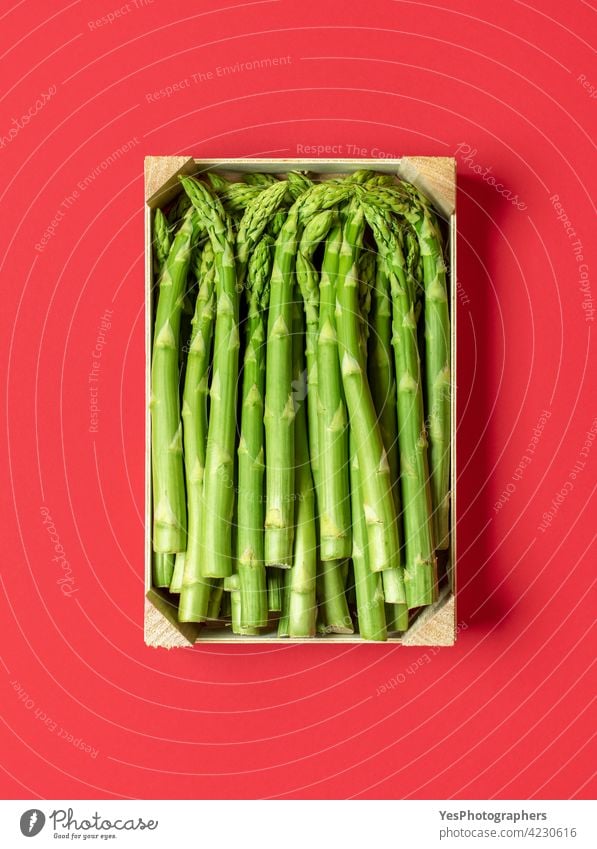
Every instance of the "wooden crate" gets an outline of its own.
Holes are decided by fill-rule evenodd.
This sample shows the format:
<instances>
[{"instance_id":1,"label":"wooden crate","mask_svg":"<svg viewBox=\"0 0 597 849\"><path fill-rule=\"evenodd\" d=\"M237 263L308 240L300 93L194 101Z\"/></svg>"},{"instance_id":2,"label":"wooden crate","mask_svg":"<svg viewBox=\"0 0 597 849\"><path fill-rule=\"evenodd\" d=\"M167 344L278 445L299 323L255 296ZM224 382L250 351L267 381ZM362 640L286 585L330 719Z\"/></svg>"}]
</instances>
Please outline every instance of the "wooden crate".
<instances>
[{"instance_id":1,"label":"wooden crate","mask_svg":"<svg viewBox=\"0 0 597 849\"><path fill-rule=\"evenodd\" d=\"M153 302L152 246L151 241L153 210L170 202L181 190L179 176L212 170L228 175L252 171L283 173L289 170L306 170L322 176L344 174L363 168L396 175L412 183L428 196L449 226L449 275L451 314L451 339L452 387L451 410L452 434L451 457L451 528L447 567L448 579L440 589L439 598L431 607L424 608L401 637L388 637L388 644L447 646L454 644L456 636L456 607L455 603L456 557L456 388L456 173L455 160L450 157L404 157L400 159L330 159L326 160L284 159L213 159L201 160L178 156L147 156L145 160L145 345L146 361L145 570L145 606L144 629L146 644L153 647L188 647L196 643L307 643L312 644L365 643L358 635L328 634L324 637L305 639L278 638L275 632L258 636L240 636L232 634L228 626L216 627L177 622L176 610L167 591L153 588L151 583L152 565L151 421L149 411Z\"/></svg>"}]
</instances>

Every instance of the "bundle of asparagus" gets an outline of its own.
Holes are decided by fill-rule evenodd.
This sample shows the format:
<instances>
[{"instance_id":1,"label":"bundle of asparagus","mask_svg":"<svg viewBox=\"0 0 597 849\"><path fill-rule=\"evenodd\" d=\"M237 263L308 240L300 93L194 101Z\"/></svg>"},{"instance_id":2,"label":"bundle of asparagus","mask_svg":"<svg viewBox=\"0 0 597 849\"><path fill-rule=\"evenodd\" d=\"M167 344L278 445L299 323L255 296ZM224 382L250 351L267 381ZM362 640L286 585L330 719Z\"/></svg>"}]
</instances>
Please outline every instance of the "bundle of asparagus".
<instances>
[{"instance_id":1,"label":"bundle of asparagus","mask_svg":"<svg viewBox=\"0 0 597 849\"><path fill-rule=\"evenodd\" d=\"M442 227L428 200L413 186L388 175L362 171L321 182L294 171L280 177L252 172L232 181L215 172L196 178L182 177L182 192L169 208L155 211L153 231L154 265L157 291L152 360L153 585L169 591L180 621L230 626L234 634L306 638L318 635L359 633L364 640L386 640L389 633L406 631L417 610L436 601L439 581L437 553L449 545L450 325Z\"/></svg>"}]
</instances>

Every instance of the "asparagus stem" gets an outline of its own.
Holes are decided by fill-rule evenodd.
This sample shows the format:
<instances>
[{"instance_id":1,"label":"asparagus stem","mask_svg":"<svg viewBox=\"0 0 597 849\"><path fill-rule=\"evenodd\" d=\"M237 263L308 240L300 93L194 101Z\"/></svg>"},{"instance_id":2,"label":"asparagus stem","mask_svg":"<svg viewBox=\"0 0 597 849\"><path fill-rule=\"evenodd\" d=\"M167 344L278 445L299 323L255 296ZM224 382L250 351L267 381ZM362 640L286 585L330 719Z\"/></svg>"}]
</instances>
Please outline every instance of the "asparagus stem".
<instances>
[{"instance_id":1,"label":"asparagus stem","mask_svg":"<svg viewBox=\"0 0 597 849\"><path fill-rule=\"evenodd\" d=\"M420 239L424 278L425 320L426 389L429 429L429 458L432 502L436 544L439 549L447 549L449 544L449 491L451 407L450 370L450 322L445 269L439 236L431 215L426 213L416 229Z\"/></svg>"},{"instance_id":2,"label":"asparagus stem","mask_svg":"<svg viewBox=\"0 0 597 849\"><path fill-rule=\"evenodd\" d=\"M223 584L224 590L230 593L231 616L232 632L235 634L249 636L258 635L260 631L256 628L243 626L241 622L241 600L239 576L236 573L225 578Z\"/></svg>"},{"instance_id":3,"label":"asparagus stem","mask_svg":"<svg viewBox=\"0 0 597 849\"><path fill-rule=\"evenodd\" d=\"M289 618L290 596L290 582L289 580L290 570L278 570L282 582L281 597L282 601L280 615L278 621L277 634L278 638L284 638L289 637Z\"/></svg>"},{"instance_id":4,"label":"asparagus stem","mask_svg":"<svg viewBox=\"0 0 597 849\"><path fill-rule=\"evenodd\" d=\"M207 620L215 620L219 618L221 609L224 592L223 580L217 580L213 582L211 594L210 593L207 615Z\"/></svg>"},{"instance_id":5,"label":"asparagus stem","mask_svg":"<svg viewBox=\"0 0 597 849\"><path fill-rule=\"evenodd\" d=\"M158 280L169 253L172 241L167 220L162 211L158 208L155 212L153 226L153 242L154 272ZM153 585L157 587L167 587L173 580L175 557L170 553L159 553L153 552ZM176 554L176 561L182 555Z\"/></svg>"},{"instance_id":6,"label":"asparagus stem","mask_svg":"<svg viewBox=\"0 0 597 849\"><path fill-rule=\"evenodd\" d=\"M186 552L178 552L175 556L174 567L170 583L169 592L175 594L180 594L182 588L185 564Z\"/></svg>"},{"instance_id":7,"label":"asparagus stem","mask_svg":"<svg viewBox=\"0 0 597 849\"><path fill-rule=\"evenodd\" d=\"M345 561L340 560L336 561L321 561L321 570L317 584L317 590L319 609L318 629L327 633L352 634L354 630L352 621L346 600L344 567Z\"/></svg>"},{"instance_id":8,"label":"asparagus stem","mask_svg":"<svg viewBox=\"0 0 597 849\"><path fill-rule=\"evenodd\" d=\"M205 224L215 256L217 307L215 327L213 370L210 392L210 417L207 442L204 484L204 510L201 533L200 571L203 577L223 578L232 574L232 522L234 502L234 453L236 422L236 403L239 350L238 316L239 302L231 225L219 201L211 195L205 186L194 179L182 177L184 188Z\"/></svg>"},{"instance_id":9,"label":"asparagus stem","mask_svg":"<svg viewBox=\"0 0 597 849\"><path fill-rule=\"evenodd\" d=\"M318 376L319 300L319 274L313 262L313 255L316 248L337 221L336 213L332 210L325 210L312 218L305 228L297 257L297 277L304 305L306 321L306 339L307 381L308 390L307 397L308 437L312 474L319 505L324 501L321 486L319 437L321 405L319 399ZM342 585L341 567L343 561L331 560L317 565L317 597L321 605L320 618L325 619L325 629L351 634L351 620ZM330 360L336 376L339 372L335 350L330 357L323 356L326 361ZM321 521L316 514L316 536ZM343 447L341 439L336 443L338 448ZM330 469L330 464L326 464L326 469Z\"/></svg>"},{"instance_id":10,"label":"asparagus stem","mask_svg":"<svg viewBox=\"0 0 597 849\"><path fill-rule=\"evenodd\" d=\"M271 567L267 569L268 607L270 612L281 612L283 604L283 597L284 576L283 571L276 567Z\"/></svg>"},{"instance_id":11,"label":"asparagus stem","mask_svg":"<svg viewBox=\"0 0 597 849\"><path fill-rule=\"evenodd\" d=\"M397 509L399 505L399 462L396 388L392 344L392 318L390 284L382 262L376 265L375 284L372 290L372 305L370 317L371 330L368 341L368 355L367 364L369 381L374 405L378 416L380 429L387 457Z\"/></svg>"},{"instance_id":12,"label":"asparagus stem","mask_svg":"<svg viewBox=\"0 0 597 849\"><path fill-rule=\"evenodd\" d=\"M354 438L351 434L351 472L350 476L351 494L353 547L352 556L356 596L359 633L363 639L384 641L387 637L382 580L380 573L371 570L369 562L368 530L365 516L359 463Z\"/></svg>"},{"instance_id":13,"label":"asparagus stem","mask_svg":"<svg viewBox=\"0 0 597 849\"><path fill-rule=\"evenodd\" d=\"M175 555L168 553L153 552L153 586L160 588L169 588L172 578L174 567L174 561Z\"/></svg>"},{"instance_id":14,"label":"asparagus stem","mask_svg":"<svg viewBox=\"0 0 597 849\"><path fill-rule=\"evenodd\" d=\"M292 319L293 274L298 241L302 227L320 211L335 206L347 196L348 187L323 183L316 185L306 191L290 208L277 239L271 285L266 364L265 428L266 434L266 481L267 503L265 526L265 558L267 564L290 567L292 559L294 509L292 501L294 493L294 405L291 388L292 372L292 346L289 329Z\"/></svg>"},{"instance_id":15,"label":"asparagus stem","mask_svg":"<svg viewBox=\"0 0 597 849\"><path fill-rule=\"evenodd\" d=\"M409 615L408 606L405 604L385 604L385 611L387 627L388 632L403 632L408 630L409 622Z\"/></svg>"},{"instance_id":16,"label":"asparagus stem","mask_svg":"<svg viewBox=\"0 0 597 849\"><path fill-rule=\"evenodd\" d=\"M401 183L398 189L375 189L376 197L397 215L403 216L415 230L418 240L423 273L427 418L429 431L429 463L433 516L434 538L438 548L447 548L449 541L449 478L450 456L450 320L445 268L440 231L437 219L427 201L412 185Z\"/></svg>"},{"instance_id":17,"label":"asparagus stem","mask_svg":"<svg viewBox=\"0 0 597 849\"><path fill-rule=\"evenodd\" d=\"M152 459L154 510L153 523L154 551L163 553L184 551L186 547L186 510L182 450L182 432L180 414L178 355L182 299L183 299L193 240L196 232L196 217L189 210L174 240L160 276L160 287L155 325L152 364L152 393L151 404L152 430Z\"/></svg>"},{"instance_id":18,"label":"asparagus stem","mask_svg":"<svg viewBox=\"0 0 597 849\"><path fill-rule=\"evenodd\" d=\"M296 203L290 210L276 242L270 291L270 302L267 331L265 412L264 417L266 444L266 479L265 564L289 568L292 564L292 555L294 520L294 401L292 395L292 340L291 336L293 277L298 228L298 209Z\"/></svg>"},{"instance_id":19,"label":"asparagus stem","mask_svg":"<svg viewBox=\"0 0 597 849\"><path fill-rule=\"evenodd\" d=\"M393 372L393 357L391 343L391 316L389 282L382 278L380 289L377 279L377 259L374 251L364 250L359 261L359 303L361 326L361 352L367 363L367 373L389 467L395 508L399 543L401 538L400 527L399 470L398 465L397 438L396 393ZM406 593L404 583L402 552L400 547L400 560L395 566L382 572L383 593L386 601L406 606ZM390 411L385 422L379 410ZM371 358L367 357L367 347L370 343ZM392 445L394 450L388 453L388 445Z\"/></svg>"},{"instance_id":20,"label":"asparagus stem","mask_svg":"<svg viewBox=\"0 0 597 849\"><path fill-rule=\"evenodd\" d=\"M320 528L320 555L322 562L344 560L350 556L352 544L350 528L350 508L348 474L348 447L347 418L338 355L335 311L336 307L335 284L342 238L341 225L335 225L329 232L325 248L320 283L320 301L317 346L318 407L319 427L318 433L319 451L318 472L319 476L318 505Z\"/></svg>"},{"instance_id":21,"label":"asparagus stem","mask_svg":"<svg viewBox=\"0 0 597 849\"><path fill-rule=\"evenodd\" d=\"M220 606L219 618L225 620L229 620L231 617L231 593L224 591L221 597ZM224 590L224 581L217 582L222 586L222 590Z\"/></svg>"},{"instance_id":22,"label":"asparagus stem","mask_svg":"<svg viewBox=\"0 0 597 849\"><path fill-rule=\"evenodd\" d=\"M294 555L292 568L286 578L288 590L286 594L287 628L289 637L314 637L317 608L316 596L317 546L315 516L315 503L307 433L307 415L303 392L297 397L295 425L295 471L296 487ZM304 381L303 324L300 304L294 303L293 340L294 383L297 387Z\"/></svg>"},{"instance_id":23,"label":"asparagus stem","mask_svg":"<svg viewBox=\"0 0 597 849\"><path fill-rule=\"evenodd\" d=\"M243 627L264 627L268 621L266 575L264 563L264 449L263 398L265 386L265 321L269 292L269 279L273 239L264 235L250 258L247 277L246 291L248 303L248 312L245 328L246 342L243 369L241 428L238 450L237 559L241 599L241 623Z\"/></svg>"},{"instance_id":24,"label":"asparagus stem","mask_svg":"<svg viewBox=\"0 0 597 849\"><path fill-rule=\"evenodd\" d=\"M307 403L309 450L311 461L311 468L316 489L319 487L319 426L317 360L317 343L319 323L319 273L313 261L313 256L317 247L325 238L337 216L333 210L326 210L314 216L304 229L296 259L296 275L304 306L306 321L305 346L307 370Z\"/></svg>"},{"instance_id":25,"label":"asparagus stem","mask_svg":"<svg viewBox=\"0 0 597 849\"><path fill-rule=\"evenodd\" d=\"M371 331L368 336L367 374L388 463L396 516L398 537L401 545L399 458L398 444L397 404L392 345L391 295L389 281L382 263L375 262L375 254L368 254L374 258L374 267L372 271L371 304L370 321ZM382 577L385 599L389 602L405 605L406 601L403 570L402 548L400 547L399 561L394 569L384 571Z\"/></svg>"},{"instance_id":26,"label":"asparagus stem","mask_svg":"<svg viewBox=\"0 0 597 849\"><path fill-rule=\"evenodd\" d=\"M178 614L180 621L204 621L207 617L211 584L203 577L201 569L201 539L204 508L204 480L208 426L207 398L208 388L208 373L214 322L215 300L215 254L209 241L196 261L198 290L192 324L191 340L187 357L182 410L188 517L188 536Z\"/></svg>"},{"instance_id":27,"label":"asparagus stem","mask_svg":"<svg viewBox=\"0 0 597 849\"><path fill-rule=\"evenodd\" d=\"M359 467L368 537L369 566L374 571L381 571L397 567L400 562L400 551L395 510L388 463L366 374L359 321L358 284L357 262L364 231L364 218L362 209L354 202L349 208L345 219L337 282L337 307L338 347L343 383Z\"/></svg>"},{"instance_id":28,"label":"asparagus stem","mask_svg":"<svg viewBox=\"0 0 597 849\"><path fill-rule=\"evenodd\" d=\"M427 448L416 324L414 314L414 282L407 276L401 242L390 214L374 195L368 195L363 205L367 220L372 229L390 281L393 307L393 336L398 392L398 414L401 480L404 511L406 554L405 581L408 608L431 604L437 597L437 573L431 516L431 501L427 461Z\"/></svg>"},{"instance_id":29,"label":"asparagus stem","mask_svg":"<svg viewBox=\"0 0 597 849\"><path fill-rule=\"evenodd\" d=\"M345 581L345 595L349 609L356 608L355 576L352 557L347 563L348 566ZM353 538L353 546L354 544L354 536Z\"/></svg>"}]
</instances>

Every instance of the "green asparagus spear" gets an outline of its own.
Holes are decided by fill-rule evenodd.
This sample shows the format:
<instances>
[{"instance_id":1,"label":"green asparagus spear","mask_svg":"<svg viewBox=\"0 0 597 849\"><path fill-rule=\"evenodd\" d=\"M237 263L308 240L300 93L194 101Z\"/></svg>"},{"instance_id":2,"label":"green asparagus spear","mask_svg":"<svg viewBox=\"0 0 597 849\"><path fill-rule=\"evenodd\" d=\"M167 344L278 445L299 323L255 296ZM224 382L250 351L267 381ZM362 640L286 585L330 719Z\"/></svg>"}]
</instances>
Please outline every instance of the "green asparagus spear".
<instances>
[{"instance_id":1,"label":"green asparagus spear","mask_svg":"<svg viewBox=\"0 0 597 849\"><path fill-rule=\"evenodd\" d=\"M350 477L351 495L353 546L352 557L356 595L359 632L362 639L384 641L387 637L381 574L371 570L368 560L368 538L358 460L354 436L351 435L351 473Z\"/></svg>"},{"instance_id":2,"label":"green asparagus spear","mask_svg":"<svg viewBox=\"0 0 597 849\"><path fill-rule=\"evenodd\" d=\"M297 393L295 427L295 473L296 489L294 555L292 567L284 578L289 591L285 592L288 636L293 637L314 637L317 608L316 597L317 548L313 480L309 457L309 450L307 434L307 416L303 393ZM293 342L294 386L299 386L304 379L303 325L302 306L297 302L294 307Z\"/></svg>"},{"instance_id":3,"label":"green asparagus spear","mask_svg":"<svg viewBox=\"0 0 597 849\"><path fill-rule=\"evenodd\" d=\"M247 296L248 312L245 327L246 344L244 357L240 440L238 448L237 563L240 587L241 611L241 623L243 627L264 628L268 619L266 576L264 562L264 452L263 399L265 387L265 319L269 295L269 280L274 239L264 234L249 260L245 291Z\"/></svg>"},{"instance_id":4,"label":"green asparagus spear","mask_svg":"<svg viewBox=\"0 0 597 849\"><path fill-rule=\"evenodd\" d=\"M404 217L414 229L418 237L423 274L424 293L425 349L427 416L429 431L429 463L434 526L434 535L438 548L448 548L449 524L450 413L450 323L445 266L438 222L428 202L412 185L401 183L397 189L375 189L375 194L379 201L396 214Z\"/></svg>"},{"instance_id":5,"label":"green asparagus spear","mask_svg":"<svg viewBox=\"0 0 597 849\"><path fill-rule=\"evenodd\" d=\"M265 413L264 417L266 440L266 481L265 558L266 564L287 568L292 565L294 518L294 403L292 395L292 340L291 333L294 263L298 234L298 209L296 203L290 210L276 241L271 282L267 332Z\"/></svg>"},{"instance_id":6,"label":"green asparagus spear","mask_svg":"<svg viewBox=\"0 0 597 849\"><path fill-rule=\"evenodd\" d=\"M173 569L169 589L170 592L174 594L180 594L182 587L185 564L186 552L178 552L175 556Z\"/></svg>"},{"instance_id":7,"label":"green asparagus spear","mask_svg":"<svg viewBox=\"0 0 597 849\"><path fill-rule=\"evenodd\" d=\"M152 580L153 586L161 588L169 588L171 582L174 569L175 555L170 553L153 552L153 578Z\"/></svg>"},{"instance_id":8,"label":"green asparagus spear","mask_svg":"<svg viewBox=\"0 0 597 849\"><path fill-rule=\"evenodd\" d=\"M191 341L188 353L183 396L183 407L182 411L188 516L188 537L178 615L180 621L206 621L211 585L201 574L201 543L205 465L208 424L207 408L208 376L215 311L215 257L212 245L208 242L201 253L197 273L198 291L192 325Z\"/></svg>"},{"instance_id":9,"label":"green asparagus spear","mask_svg":"<svg viewBox=\"0 0 597 849\"><path fill-rule=\"evenodd\" d=\"M231 225L218 199L212 196L204 185L190 178L182 178L183 185L207 230L215 256L217 309L215 327L213 371L210 389L210 418L208 432L203 496L204 500L201 534L200 573L205 578L223 578L232 574L232 524L234 501L234 453L236 422L236 406L239 348L238 316L239 302Z\"/></svg>"},{"instance_id":10,"label":"green asparagus spear","mask_svg":"<svg viewBox=\"0 0 597 849\"><path fill-rule=\"evenodd\" d=\"M401 509L399 470L397 404L392 345L391 296L389 282L382 263L377 263L374 252L368 255L373 258L371 296L370 331L368 341L367 372L374 405L378 418L382 440L387 456L395 508L399 545L401 545L401 525L400 521ZM396 568L384 571L382 577L384 593L387 602L401 606L407 611L403 569L402 547ZM394 619L398 612L394 611Z\"/></svg>"},{"instance_id":11,"label":"green asparagus spear","mask_svg":"<svg viewBox=\"0 0 597 849\"><path fill-rule=\"evenodd\" d=\"M186 550L186 510L182 450L182 432L180 414L178 355L181 309L193 242L197 229L197 217L189 211L176 235L160 276L160 287L155 324L152 364L152 396L151 401L154 516L153 527L154 551L164 553L173 553Z\"/></svg>"},{"instance_id":12,"label":"green asparagus spear","mask_svg":"<svg viewBox=\"0 0 597 849\"><path fill-rule=\"evenodd\" d=\"M268 567L267 572L268 605L269 611L274 613L282 611L283 605L284 577L284 571L276 567Z\"/></svg>"},{"instance_id":13,"label":"green asparagus spear","mask_svg":"<svg viewBox=\"0 0 597 849\"><path fill-rule=\"evenodd\" d=\"M335 287L342 237L341 228L338 223L328 234L322 266L320 289L319 325L317 343L318 406L319 426L318 440L319 444L318 471L320 483L317 491L320 528L320 555L322 561L339 561L350 557L352 546L350 523L350 513L347 418L338 353L336 330L336 304Z\"/></svg>"},{"instance_id":14,"label":"green asparagus spear","mask_svg":"<svg viewBox=\"0 0 597 849\"><path fill-rule=\"evenodd\" d=\"M364 232L364 218L362 209L355 199L345 215L336 289L337 307L338 351L351 428L355 441L355 449L358 459L367 527L370 568L374 571L381 571L398 567L400 562L400 551L395 510L388 463L370 390L366 377L366 368L360 338L357 262Z\"/></svg>"},{"instance_id":15,"label":"green asparagus spear","mask_svg":"<svg viewBox=\"0 0 597 849\"><path fill-rule=\"evenodd\" d=\"M319 607L318 629L328 633L353 633L352 623L346 599L343 566L352 549L350 526L350 509L346 415L338 357L335 330L335 278L341 241L341 227L334 216L327 238L322 266L320 286L320 306L316 334L316 359L318 379L316 403L318 420L317 442L318 456L315 473L319 523L320 561L316 588Z\"/></svg>"},{"instance_id":16,"label":"green asparagus spear","mask_svg":"<svg viewBox=\"0 0 597 849\"><path fill-rule=\"evenodd\" d=\"M239 575L235 573L225 578L223 583L225 591L230 593L231 616L232 633L239 635L252 636L259 634L259 629L252 627L243 626L241 620L241 599Z\"/></svg>"},{"instance_id":17,"label":"green asparagus spear","mask_svg":"<svg viewBox=\"0 0 597 849\"><path fill-rule=\"evenodd\" d=\"M160 208L155 211L153 226L153 241L154 273L158 279L169 253L172 240L167 220ZM174 555L170 553L159 553L153 552L153 585L157 587L168 587L171 581L174 570Z\"/></svg>"},{"instance_id":18,"label":"green asparagus spear","mask_svg":"<svg viewBox=\"0 0 597 849\"><path fill-rule=\"evenodd\" d=\"M376 263L375 276L372 292L372 307L370 317L371 330L368 341L368 356L367 360L369 383L378 417L394 490L397 495L399 471L398 434L396 399L396 385L394 371L392 343L392 318L390 285L383 263Z\"/></svg>"},{"instance_id":19,"label":"green asparagus spear","mask_svg":"<svg viewBox=\"0 0 597 849\"><path fill-rule=\"evenodd\" d=\"M316 488L320 485L318 479L319 469L319 426L317 376L317 344L319 321L319 273L313 261L313 255L318 246L326 237L336 218L336 213L332 210L326 210L312 217L304 229L296 259L296 276L303 301L306 320L305 346L307 370L309 451L311 460L311 467Z\"/></svg>"},{"instance_id":20,"label":"green asparagus spear","mask_svg":"<svg viewBox=\"0 0 597 849\"><path fill-rule=\"evenodd\" d=\"M212 588L209 601L207 616L207 620L216 620L222 616L222 604L224 593L223 580L217 580L212 582Z\"/></svg>"},{"instance_id":21,"label":"green asparagus spear","mask_svg":"<svg viewBox=\"0 0 597 849\"><path fill-rule=\"evenodd\" d=\"M386 623L388 632L404 632L408 630L409 624L409 613L407 604L386 604L385 609Z\"/></svg>"},{"instance_id":22,"label":"green asparagus spear","mask_svg":"<svg viewBox=\"0 0 597 849\"><path fill-rule=\"evenodd\" d=\"M390 214L376 196L369 194L363 199L363 207L367 220L373 231L380 256L390 281L393 306L393 335L398 393L398 414L401 480L403 501L406 550L405 581L407 600L410 608L432 603L437 595L437 577L431 514L431 503L427 459L427 449L420 367L414 311L414 284L405 271L405 262L401 243Z\"/></svg>"}]
</instances>

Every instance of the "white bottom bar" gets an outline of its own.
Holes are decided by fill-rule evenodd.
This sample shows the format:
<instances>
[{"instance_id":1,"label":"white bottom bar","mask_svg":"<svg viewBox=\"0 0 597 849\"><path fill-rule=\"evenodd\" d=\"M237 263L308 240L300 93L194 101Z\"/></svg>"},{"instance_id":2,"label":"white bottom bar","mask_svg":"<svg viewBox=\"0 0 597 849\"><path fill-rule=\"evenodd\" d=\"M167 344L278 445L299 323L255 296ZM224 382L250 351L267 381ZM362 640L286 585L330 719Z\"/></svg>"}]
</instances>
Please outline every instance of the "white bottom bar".
<instances>
[{"instance_id":1,"label":"white bottom bar","mask_svg":"<svg viewBox=\"0 0 597 849\"><path fill-rule=\"evenodd\" d=\"M278 843L286 849L314 849L337 846L384 847L477 847L570 846L581 849L597 846L595 804L585 801L492 801L204 801L24 801L0 801L0 823L1 845L9 847L78 844L82 845L157 846L236 846L240 849L261 849ZM23 842L30 837L36 838L34 844Z\"/></svg>"}]
</instances>

